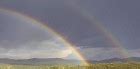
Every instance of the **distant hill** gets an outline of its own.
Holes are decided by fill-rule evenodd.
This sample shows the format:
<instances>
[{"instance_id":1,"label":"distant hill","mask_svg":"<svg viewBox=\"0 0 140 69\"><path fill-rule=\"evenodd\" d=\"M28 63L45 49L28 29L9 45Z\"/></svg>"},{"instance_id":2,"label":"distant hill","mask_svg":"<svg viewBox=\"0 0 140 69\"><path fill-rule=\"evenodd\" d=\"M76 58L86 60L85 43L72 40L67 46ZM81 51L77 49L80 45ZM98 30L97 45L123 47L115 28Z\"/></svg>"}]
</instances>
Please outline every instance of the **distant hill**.
<instances>
[{"instance_id":1,"label":"distant hill","mask_svg":"<svg viewBox=\"0 0 140 69\"><path fill-rule=\"evenodd\" d=\"M9 64L24 65L40 65L45 64L50 65L54 64L52 65L57 64L55 65L60 64L79 64L82 62L79 60L69 60L58 58L48 58L44 59L38 58L26 59L22 59L18 60L5 58L0 58L0 64ZM121 63L130 61L131 60L134 62L140 62L140 57L133 57L129 58L124 58L122 59L118 58L114 58L97 61L95 60L90 61L92 60L88 60L88 62L93 63L111 63L116 62L114 63L118 62Z\"/></svg>"},{"instance_id":2,"label":"distant hill","mask_svg":"<svg viewBox=\"0 0 140 69\"><path fill-rule=\"evenodd\" d=\"M17 60L13 59L1 58L0 61L1 64L10 64L23 65L40 65L45 64L49 65L54 64L79 64L82 62L78 60L67 60L59 58L51 58L43 59L37 58L27 59L23 59Z\"/></svg>"},{"instance_id":3,"label":"distant hill","mask_svg":"<svg viewBox=\"0 0 140 69\"><path fill-rule=\"evenodd\" d=\"M107 59L97 61L95 60L96 61L93 60L88 62L93 63L114 63L112 62L117 63L132 62L140 62L140 57L131 57L129 58L121 58L123 59L119 58L115 58Z\"/></svg>"}]
</instances>

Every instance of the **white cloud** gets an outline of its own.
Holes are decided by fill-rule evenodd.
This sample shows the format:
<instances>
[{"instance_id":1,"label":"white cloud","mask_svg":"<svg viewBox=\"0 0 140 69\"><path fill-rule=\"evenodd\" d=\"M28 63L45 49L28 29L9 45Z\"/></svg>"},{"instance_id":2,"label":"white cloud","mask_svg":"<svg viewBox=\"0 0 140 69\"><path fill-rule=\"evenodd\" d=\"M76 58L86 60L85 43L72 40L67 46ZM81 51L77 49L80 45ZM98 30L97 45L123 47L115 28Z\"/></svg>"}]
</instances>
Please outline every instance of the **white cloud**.
<instances>
[{"instance_id":1,"label":"white cloud","mask_svg":"<svg viewBox=\"0 0 140 69\"><path fill-rule=\"evenodd\" d=\"M131 50L128 50L129 56L138 57L140 57L140 49L135 49Z\"/></svg>"},{"instance_id":2,"label":"white cloud","mask_svg":"<svg viewBox=\"0 0 140 69\"><path fill-rule=\"evenodd\" d=\"M65 44L61 44L63 43L56 40L45 40L47 41L37 42L32 42L19 46L20 47L15 49L11 49L7 50L9 49L4 49L0 48L1 49L3 50L3 53L0 53L0 57L3 58L9 58L18 59L22 59L37 58L63 58L69 56L71 53L72 55L72 50L71 50L67 47L63 45Z\"/></svg>"},{"instance_id":3,"label":"white cloud","mask_svg":"<svg viewBox=\"0 0 140 69\"><path fill-rule=\"evenodd\" d=\"M72 50L65 46L65 44L63 44L60 40L56 38L57 39L46 40L38 42L37 41L33 41L26 44L21 45L17 48L8 49L2 48L3 46L0 48L0 58L6 58L21 59L38 58L58 58L73 59L77 59ZM122 50L118 48L109 48L99 47L97 48L77 48L81 54L87 58L87 59L98 60L107 59L115 57L122 57L126 56L131 57L140 57L140 49L126 50L125 52L129 54L124 54L120 52Z\"/></svg>"},{"instance_id":4,"label":"white cloud","mask_svg":"<svg viewBox=\"0 0 140 69\"><path fill-rule=\"evenodd\" d=\"M105 48L102 47L98 48L86 48L80 49L82 54L88 59L95 60L100 60L114 58L119 58L134 57L140 57L140 49L126 50L126 49L112 48Z\"/></svg>"}]
</instances>

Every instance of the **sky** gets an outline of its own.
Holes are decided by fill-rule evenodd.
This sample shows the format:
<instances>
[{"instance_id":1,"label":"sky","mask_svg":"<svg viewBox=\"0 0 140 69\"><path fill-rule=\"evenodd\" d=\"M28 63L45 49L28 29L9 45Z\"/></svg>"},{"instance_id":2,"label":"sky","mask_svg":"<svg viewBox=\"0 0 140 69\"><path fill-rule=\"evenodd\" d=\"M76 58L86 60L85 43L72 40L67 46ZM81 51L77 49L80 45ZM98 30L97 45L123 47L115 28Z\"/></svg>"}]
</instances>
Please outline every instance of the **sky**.
<instances>
[{"instance_id":1,"label":"sky","mask_svg":"<svg viewBox=\"0 0 140 69\"><path fill-rule=\"evenodd\" d=\"M3 8L10 9L20 13L23 13L37 19L38 20L45 24L49 25L49 26L60 34L67 38L69 42L74 44L75 46L86 59L97 60L106 59L116 57L122 57L120 53L117 52L122 50L130 54L122 54L125 56L136 57L140 57L140 48L139 44L140 38L140 31L139 33L140 25L140 15L139 0L1 0L0 3L0 7ZM7 14L0 12L0 49L2 49L0 55L0 57L12 58L26 58L39 57L41 52L50 52L54 51L59 53L54 53L54 55L48 53L47 55L40 55L45 58L46 58L50 56L54 58L58 58L65 57L69 58L70 57L72 52L63 45L63 43L58 40L56 36L51 36L53 35L48 32L47 32L36 26L29 24L28 21L25 21L20 18L15 17L15 15ZM118 49L116 44L115 43L117 43L121 44ZM33 45L41 45L44 47L42 48ZM65 51L69 52L67 54L63 53ZM19 52L16 51L15 48L18 49ZM37 54L34 52L38 51L39 53ZM24 57L20 53L24 53ZM46 44L45 49L43 44ZM30 54L35 53L34 56ZM30 53L27 54L28 50ZM55 56L56 54L60 56ZM53 50L53 49L57 49L58 50ZM65 48L61 48L61 46L63 47ZM20 55L16 55L14 54L18 54ZM112 41L114 40L114 43ZM62 54L64 55L59 55Z\"/></svg>"}]
</instances>

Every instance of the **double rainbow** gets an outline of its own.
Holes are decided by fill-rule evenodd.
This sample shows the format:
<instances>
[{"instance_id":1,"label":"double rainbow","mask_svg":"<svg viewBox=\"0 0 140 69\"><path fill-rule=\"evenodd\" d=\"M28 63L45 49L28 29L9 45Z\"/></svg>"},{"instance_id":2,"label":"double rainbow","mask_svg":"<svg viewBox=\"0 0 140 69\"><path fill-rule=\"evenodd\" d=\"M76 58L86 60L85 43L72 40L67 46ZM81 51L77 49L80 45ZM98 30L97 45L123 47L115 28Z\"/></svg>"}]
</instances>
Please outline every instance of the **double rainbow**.
<instances>
[{"instance_id":1,"label":"double rainbow","mask_svg":"<svg viewBox=\"0 0 140 69\"><path fill-rule=\"evenodd\" d=\"M60 41L63 42L66 47L70 48L78 59L82 61L83 64L87 65L89 64L86 60L81 54L75 47L77 47L72 43L71 43L63 36L58 33L59 32L54 29L50 27L45 23L43 23L40 21L39 21L32 17L22 13L19 13L19 12L7 9L2 8L1 7L0 12L8 13L13 15L22 19L28 20L32 22L32 24L34 24L38 25L43 29L50 32L51 33L60 38ZM108 41L109 39L111 44L112 42L112 45L118 48L118 53L122 55L122 57L128 57L128 55L129 55L127 51L123 46L121 42L108 30L95 19L95 17L94 17L85 10L79 7L76 7L77 11L79 11L83 17L84 17L90 21L92 22L90 23L92 23L98 27L98 28L102 33L103 34L108 38Z\"/></svg>"}]
</instances>

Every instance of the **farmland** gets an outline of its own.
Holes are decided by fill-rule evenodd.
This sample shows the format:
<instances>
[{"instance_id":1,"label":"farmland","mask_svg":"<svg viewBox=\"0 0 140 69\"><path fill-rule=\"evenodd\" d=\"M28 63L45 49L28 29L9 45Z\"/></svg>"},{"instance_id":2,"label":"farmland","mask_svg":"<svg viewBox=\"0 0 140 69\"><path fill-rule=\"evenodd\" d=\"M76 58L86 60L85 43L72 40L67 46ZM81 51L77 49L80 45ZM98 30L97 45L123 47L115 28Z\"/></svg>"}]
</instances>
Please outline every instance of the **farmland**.
<instances>
[{"instance_id":1,"label":"farmland","mask_svg":"<svg viewBox=\"0 0 140 69\"><path fill-rule=\"evenodd\" d=\"M100 64L91 64L87 66L83 65L8 65L10 64L6 65L8 64L2 64L0 65L0 69L140 69L140 63L102 63Z\"/></svg>"}]
</instances>

